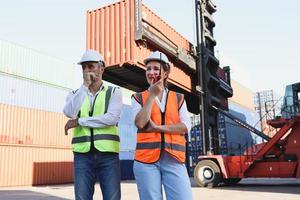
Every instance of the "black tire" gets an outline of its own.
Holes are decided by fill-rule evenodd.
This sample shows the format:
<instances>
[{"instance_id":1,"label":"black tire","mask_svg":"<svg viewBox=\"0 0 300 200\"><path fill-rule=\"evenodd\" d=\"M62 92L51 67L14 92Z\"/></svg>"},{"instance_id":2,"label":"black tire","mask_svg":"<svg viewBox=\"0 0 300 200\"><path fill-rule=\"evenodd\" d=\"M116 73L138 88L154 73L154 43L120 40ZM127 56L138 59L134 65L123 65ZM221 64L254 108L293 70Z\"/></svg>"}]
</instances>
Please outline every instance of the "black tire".
<instances>
[{"instance_id":1,"label":"black tire","mask_svg":"<svg viewBox=\"0 0 300 200\"><path fill-rule=\"evenodd\" d=\"M227 185L236 185L240 180L241 182L241 178L231 178L227 179L223 179L223 182Z\"/></svg>"},{"instance_id":2,"label":"black tire","mask_svg":"<svg viewBox=\"0 0 300 200\"><path fill-rule=\"evenodd\" d=\"M212 188L218 186L221 181L221 177L220 170L219 166L213 161L209 160L203 160L199 162L195 168L194 173L194 178L197 184L201 187L208 187Z\"/></svg>"}]
</instances>

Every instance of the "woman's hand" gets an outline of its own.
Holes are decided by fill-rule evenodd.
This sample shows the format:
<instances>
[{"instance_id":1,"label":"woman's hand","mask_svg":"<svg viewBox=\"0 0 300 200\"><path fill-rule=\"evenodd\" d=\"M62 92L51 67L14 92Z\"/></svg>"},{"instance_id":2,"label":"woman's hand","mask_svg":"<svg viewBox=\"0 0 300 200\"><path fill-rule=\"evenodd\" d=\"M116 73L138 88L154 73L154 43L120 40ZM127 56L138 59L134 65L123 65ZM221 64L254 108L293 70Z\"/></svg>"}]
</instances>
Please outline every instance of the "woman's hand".
<instances>
[{"instance_id":1,"label":"woman's hand","mask_svg":"<svg viewBox=\"0 0 300 200\"><path fill-rule=\"evenodd\" d=\"M164 88L163 80L162 78L160 79L155 83L153 83L154 79L153 78L152 83L149 89L149 91L150 95L157 96L161 94Z\"/></svg>"},{"instance_id":2,"label":"woman's hand","mask_svg":"<svg viewBox=\"0 0 300 200\"><path fill-rule=\"evenodd\" d=\"M143 129L138 130L138 132L160 132L159 130L159 126L155 124L152 120L149 120L148 122Z\"/></svg>"}]
</instances>

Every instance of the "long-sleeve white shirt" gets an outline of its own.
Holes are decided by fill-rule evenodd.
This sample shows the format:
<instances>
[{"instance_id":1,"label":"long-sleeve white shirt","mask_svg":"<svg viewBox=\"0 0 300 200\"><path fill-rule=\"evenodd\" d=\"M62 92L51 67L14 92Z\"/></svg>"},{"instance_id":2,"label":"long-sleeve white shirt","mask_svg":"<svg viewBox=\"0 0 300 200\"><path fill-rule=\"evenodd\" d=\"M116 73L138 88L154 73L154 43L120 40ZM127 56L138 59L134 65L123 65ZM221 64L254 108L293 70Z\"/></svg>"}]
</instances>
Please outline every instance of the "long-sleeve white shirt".
<instances>
[{"instance_id":1,"label":"long-sleeve white shirt","mask_svg":"<svg viewBox=\"0 0 300 200\"><path fill-rule=\"evenodd\" d=\"M112 95L108 106L107 113L106 113L102 115L89 117L82 117L78 119L78 122L80 126L84 126L94 128L99 128L113 125L117 124L118 120L119 120L123 104L122 103L122 94L119 88L116 88L113 94ZM63 110L64 114L68 117L73 119L77 118L81 107L84 100L86 96L88 96L90 101L91 109L96 96L103 88L103 84L100 88L98 92L94 95L92 94L86 86L82 85L77 91L74 91L69 94L66 99L66 103Z\"/></svg>"},{"instance_id":2,"label":"long-sleeve white shirt","mask_svg":"<svg viewBox=\"0 0 300 200\"><path fill-rule=\"evenodd\" d=\"M189 132L191 128L191 122L188 113L187 108L185 100L179 110L179 114L180 120L186 127L188 131ZM157 96L155 99L155 100L161 111L161 112L165 112L166 99L168 91L168 90L166 87L163 91L162 99L161 102ZM136 98L133 98L131 99L132 103L133 119L135 119L135 118L138 113L142 108L140 104L134 99Z\"/></svg>"}]
</instances>

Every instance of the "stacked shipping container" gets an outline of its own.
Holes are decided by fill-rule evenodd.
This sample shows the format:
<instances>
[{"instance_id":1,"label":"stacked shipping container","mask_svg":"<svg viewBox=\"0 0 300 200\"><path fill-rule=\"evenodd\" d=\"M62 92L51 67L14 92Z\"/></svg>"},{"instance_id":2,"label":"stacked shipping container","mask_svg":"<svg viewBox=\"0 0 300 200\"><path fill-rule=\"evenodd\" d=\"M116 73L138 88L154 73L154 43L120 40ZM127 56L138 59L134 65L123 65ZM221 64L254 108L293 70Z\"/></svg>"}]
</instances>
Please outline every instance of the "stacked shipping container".
<instances>
[{"instance_id":1,"label":"stacked shipping container","mask_svg":"<svg viewBox=\"0 0 300 200\"><path fill-rule=\"evenodd\" d=\"M200 116L198 115L192 115L191 117L192 127L190 132L188 133L186 138L187 142L187 149L186 153L187 157L186 164L189 175L190 176L194 176L194 169L198 163L199 159L198 160L199 155L203 155L202 148L202 134L200 124ZM221 154L226 154L228 150L227 146L226 127L226 121L224 116L219 114L218 119L218 130L219 136L218 140L219 140Z\"/></svg>"},{"instance_id":2,"label":"stacked shipping container","mask_svg":"<svg viewBox=\"0 0 300 200\"><path fill-rule=\"evenodd\" d=\"M0 186L29 185L66 183L73 182L73 157L70 144L71 138L71 134L65 137L63 128L67 119L62 112L66 97L72 88L77 88L81 81L80 68L71 64L62 61L58 59L47 56L24 47L4 41L0 41L0 50L2 58L7 58L0 61L0 161ZM135 128L133 124L132 113L130 109L132 91L122 88L124 104L120 121L118 125L121 141L121 148L120 157L122 164L122 179L133 179L132 167L135 144ZM59 68L65 68L64 74L73 74L73 79L63 75L59 78L55 75ZM35 71L29 74L26 69ZM15 59L7 59L11 57ZM132 170L124 170L128 168Z\"/></svg>"},{"instance_id":3,"label":"stacked shipping container","mask_svg":"<svg viewBox=\"0 0 300 200\"><path fill-rule=\"evenodd\" d=\"M202 155L202 137L200 125L200 116L198 115L192 115L191 117L192 127L190 131L186 136L186 149L187 147L186 154L186 164L189 176L193 176L195 166L196 166L199 160L198 161L198 156L201 155Z\"/></svg>"},{"instance_id":4,"label":"stacked shipping container","mask_svg":"<svg viewBox=\"0 0 300 200\"><path fill-rule=\"evenodd\" d=\"M73 88L74 86L78 85L76 81L81 80L76 78L80 78L80 71L76 70L75 66L60 59L52 57L25 47L1 40L0 41L0 70L1 74L6 74L11 75L25 79L35 81L49 85L67 89Z\"/></svg>"},{"instance_id":5,"label":"stacked shipping container","mask_svg":"<svg viewBox=\"0 0 300 200\"><path fill-rule=\"evenodd\" d=\"M66 119L61 111L65 102L65 98L70 90L76 83L72 81L75 73L75 68L71 65L58 59L47 56L35 51L4 41L0 41L0 92L1 90L0 100L0 186L27 185L58 183L67 183L72 182L72 154L70 148L70 144L71 136L65 136L63 129Z\"/></svg>"}]
</instances>

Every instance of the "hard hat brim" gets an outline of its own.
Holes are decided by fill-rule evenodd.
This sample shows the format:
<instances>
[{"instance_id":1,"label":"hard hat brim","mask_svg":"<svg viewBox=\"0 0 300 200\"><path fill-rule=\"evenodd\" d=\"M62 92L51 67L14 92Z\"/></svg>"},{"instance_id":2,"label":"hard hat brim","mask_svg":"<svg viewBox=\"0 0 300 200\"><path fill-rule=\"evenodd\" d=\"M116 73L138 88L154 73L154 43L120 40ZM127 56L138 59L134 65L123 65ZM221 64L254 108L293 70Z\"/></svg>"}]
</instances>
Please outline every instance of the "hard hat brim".
<instances>
[{"instance_id":1,"label":"hard hat brim","mask_svg":"<svg viewBox=\"0 0 300 200\"><path fill-rule=\"evenodd\" d=\"M103 61L93 60L83 60L85 61L80 61L76 64L81 65L83 64L81 63L90 62L94 62L99 63L97 62L101 62Z\"/></svg>"},{"instance_id":2,"label":"hard hat brim","mask_svg":"<svg viewBox=\"0 0 300 200\"><path fill-rule=\"evenodd\" d=\"M166 64L169 64L167 63L163 60L158 58L147 58L144 60L144 64L146 64L151 61L155 61L162 62Z\"/></svg>"}]
</instances>

